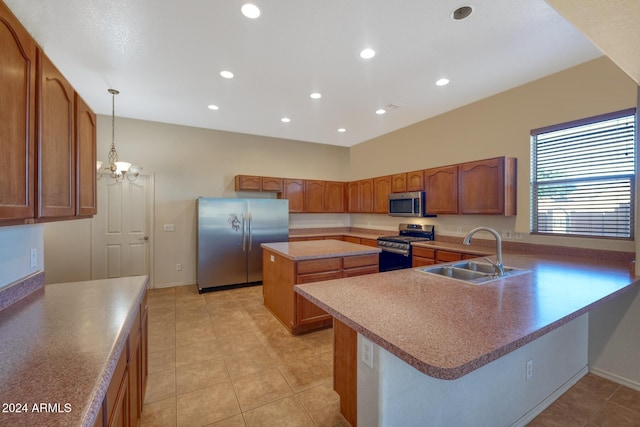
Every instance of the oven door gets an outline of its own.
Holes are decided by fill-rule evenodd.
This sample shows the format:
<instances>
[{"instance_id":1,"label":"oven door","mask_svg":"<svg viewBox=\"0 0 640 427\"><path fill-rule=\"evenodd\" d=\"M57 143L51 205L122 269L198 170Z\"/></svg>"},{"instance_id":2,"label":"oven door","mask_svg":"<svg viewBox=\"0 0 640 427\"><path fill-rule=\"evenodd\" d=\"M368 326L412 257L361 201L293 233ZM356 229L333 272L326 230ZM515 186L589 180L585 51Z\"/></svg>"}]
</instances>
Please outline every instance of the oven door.
<instances>
[{"instance_id":1,"label":"oven door","mask_svg":"<svg viewBox=\"0 0 640 427\"><path fill-rule=\"evenodd\" d=\"M381 251L379 259L380 260L379 267L380 272L390 271L409 268L412 266L410 251L405 251L397 249L391 248L380 247Z\"/></svg>"}]
</instances>

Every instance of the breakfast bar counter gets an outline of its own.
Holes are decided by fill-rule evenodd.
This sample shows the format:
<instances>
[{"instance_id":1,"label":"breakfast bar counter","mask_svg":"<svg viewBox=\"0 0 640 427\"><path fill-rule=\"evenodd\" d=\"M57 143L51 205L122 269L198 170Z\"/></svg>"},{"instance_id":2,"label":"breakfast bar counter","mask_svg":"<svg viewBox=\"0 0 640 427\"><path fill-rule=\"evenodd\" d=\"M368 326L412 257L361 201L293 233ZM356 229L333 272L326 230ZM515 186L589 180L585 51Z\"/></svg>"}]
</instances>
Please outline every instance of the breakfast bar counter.
<instances>
[{"instance_id":1,"label":"breakfast bar counter","mask_svg":"<svg viewBox=\"0 0 640 427\"><path fill-rule=\"evenodd\" d=\"M340 390L342 414L354 425L523 425L587 372L589 310L638 287L637 279L630 275L627 263L570 257L504 254L505 266L528 270L523 273L481 284L475 284L423 271L417 268L296 286L295 291L334 317L335 356L348 355L345 362L335 358L336 383L356 384ZM346 377L355 370L356 379Z\"/></svg>"},{"instance_id":2,"label":"breakfast bar counter","mask_svg":"<svg viewBox=\"0 0 640 427\"><path fill-rule=\"evenodd\" d=\"M149 279L145 276L46 285L0 311L0 425L78 426L105 425L108 418L129 417L136 423L140 412L146 375L146 290Z\"/></svg>"}]
</instances>

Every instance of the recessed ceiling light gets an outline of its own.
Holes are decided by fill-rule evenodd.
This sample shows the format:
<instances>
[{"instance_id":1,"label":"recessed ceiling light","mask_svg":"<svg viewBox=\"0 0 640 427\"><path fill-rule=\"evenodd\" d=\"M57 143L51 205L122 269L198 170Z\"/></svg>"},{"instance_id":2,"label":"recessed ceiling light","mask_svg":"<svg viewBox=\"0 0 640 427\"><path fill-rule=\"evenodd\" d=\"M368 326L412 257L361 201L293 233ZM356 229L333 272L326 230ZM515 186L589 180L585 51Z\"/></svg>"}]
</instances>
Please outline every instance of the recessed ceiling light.
<instances>
[{"instance_id":1,"label":"recessed ceiling light","mask_svg":"<svg viewBox=\"0 0 640 427\"><path fill-rule=\"evenodd\" d=\"M472 7L468 6L462 6L454 11L452 14L452 18L455 20L463 20L469 17L473 11Z\"/></svg>"},{"instance_id":2,"label":"recessed ceiling light","mask_svg":"<svg viewBox=\"0 0 640 427\"><path fill-rule=\"evenodd\" d=\"M438 86L444 86L449 84L450 80L446 78L442 78L438 80L437 80L435 84Z\"/></svg>"},{"instance_id":3,"label":"recessed ceiling light","mask_svg":"<svg viewBox=\"0 0 640 427\"><path fill-rule=\"evenodd\" d=\"M251 19L255 19L259 17L261 12L259 8L255 5L250 3L246 3L248 4L244 4L241 8L241 11L244 16Z\"/></svg>"},{"instance_id":4,"label":"recessed ceiling light","mask_svg":"<svg viewBox=\"0 0 640 427\"><path fill-rule=\"evenodd\" d=\"M369 59L374 57L376 53L375 52L373 49L367 48L360 52L360 57L364 59Z\"/></svg>"},{"instance_id":5,"label":"recessed ceiling light","mask_svg":"<svg viewBox=\"0 0 640 427\"><path fill-rule=\"evenodd\" d=\"M224 78L230 79L234 77L234 74L232 72L225 70L220 72L220 75Z\"/></svg>"},{"instance_id":6,"label":"recessed ceiling light","mask_svg":"<svg viewBox=\"0 0 640 427\"><path fill-rule=\"evenodd\" d=\"M284 123L289 123L291 121L288 117L284 117L280 120Z\"/></svg>"},{"instance_id":7,"label":"recessed ceiling light","mask_svg":"<svg viewBox=\"0 0 640 427\"><path fill-rule=\"evenodd\" d=\"M219 107L216 105L210 104L212 105L208 105L208 108L211 110L219 110Z\"/></svg>"},{"instance_id":8,"label":"recessed ceiling light","mask_svg":"<svg viewBox=\"0 0 640 427\"><path fill-rule=\"evenodd\" d=\"M336 130L341 133L347 132L346 131L346 129L344 128L340 128Z\"/></svg>"},{"instance_id":9,"label":"recessed ceiling light","mask_svg":"<svg viewBox=\"0 0 640 427\"><path fill-rule=\"evenodd\" d=\"M313 93L311 93L310 96L312 99L319 99L323 96L319 93L315 92Z\"/></svg>"},{"instance_id":10,"label":"recessed ceiling light","mask_svg":"<svg viewBox=\"0 0 640 427\"><path fill-rule=\"evenodd\" d=\"M385 114L386 112L386 110L384 109L378 109L377 111L376 109L376 114L381 115Z\"/></svg>"}]
</instances>

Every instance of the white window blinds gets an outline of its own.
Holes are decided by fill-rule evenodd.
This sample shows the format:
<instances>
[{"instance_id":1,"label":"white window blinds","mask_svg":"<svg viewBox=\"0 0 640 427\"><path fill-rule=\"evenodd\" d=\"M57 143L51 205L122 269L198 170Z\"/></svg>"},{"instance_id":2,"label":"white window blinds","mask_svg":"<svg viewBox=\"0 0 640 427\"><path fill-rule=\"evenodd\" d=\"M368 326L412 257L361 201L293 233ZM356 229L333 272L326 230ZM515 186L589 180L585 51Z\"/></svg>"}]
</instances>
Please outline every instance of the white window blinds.
<instances>
[{"instance_id":1,"label":"white window blinds","mask_svg":"<svg viewBox=\"0 0 640 427\"><path fill-rule=\"evenodd\" d=\"M633 238L634 232L635 110L627 110L603 116L531 131L532 166L531 185L531 232L559 235L596 236L614 238Z\"/></svg>"}]
</instances>

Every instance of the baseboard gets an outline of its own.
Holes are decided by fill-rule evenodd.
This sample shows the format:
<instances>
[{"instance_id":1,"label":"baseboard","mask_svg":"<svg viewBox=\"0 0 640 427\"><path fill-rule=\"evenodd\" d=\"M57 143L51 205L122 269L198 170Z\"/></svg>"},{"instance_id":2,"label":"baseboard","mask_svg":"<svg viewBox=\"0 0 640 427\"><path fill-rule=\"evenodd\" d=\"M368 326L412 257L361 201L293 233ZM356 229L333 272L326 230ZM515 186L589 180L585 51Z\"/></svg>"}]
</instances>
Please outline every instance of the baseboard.
<instances>
[{"instance_id":1,"label":"baseboard","mask_svg":"<svg viewBox=\"0 0 640 427\"><path fill-rule=\"evenodd\" d=\"M615 374L594 367L590 367L589 371L595 375L599 376L614 382L635 390L640 391L640 383L636 381L633 381Z\"/></svg>"},{"instance_id":2,"label":"baseboard","mask_svg":"<svg viewBox=\"0 0 640 427\"><path fill-rule=\"evenodd\" d=\"M179 282L175 282L173 283L155 284L153 289L158 289L165 288L183 286L196 285L193 283Z\"/></svg>"},{"instance_id":3,"label":"baseboard","mask_svg":"<svg viewBox=\"0 0 640 427\"><path fill-rule=\"evenodd\" d=\"M589 367L585 366L560 387L557 389L536 406L529 411L511 425L513 427L523 427L530 423L532 420L546 409L563 394L567 391L589 372Z\"/></svg>"}]
</instances>

